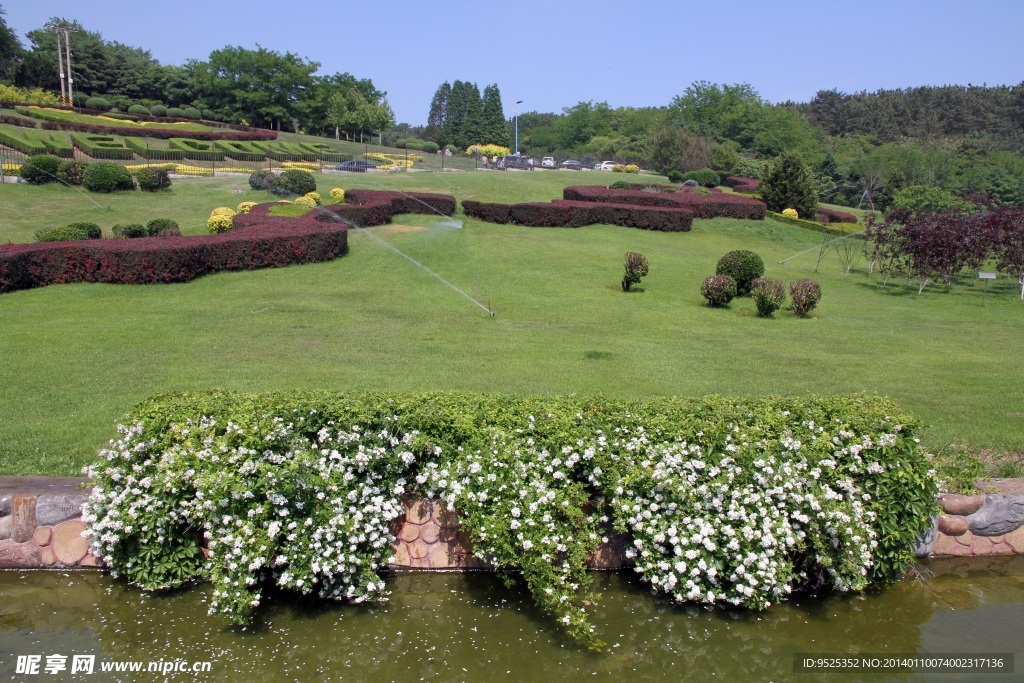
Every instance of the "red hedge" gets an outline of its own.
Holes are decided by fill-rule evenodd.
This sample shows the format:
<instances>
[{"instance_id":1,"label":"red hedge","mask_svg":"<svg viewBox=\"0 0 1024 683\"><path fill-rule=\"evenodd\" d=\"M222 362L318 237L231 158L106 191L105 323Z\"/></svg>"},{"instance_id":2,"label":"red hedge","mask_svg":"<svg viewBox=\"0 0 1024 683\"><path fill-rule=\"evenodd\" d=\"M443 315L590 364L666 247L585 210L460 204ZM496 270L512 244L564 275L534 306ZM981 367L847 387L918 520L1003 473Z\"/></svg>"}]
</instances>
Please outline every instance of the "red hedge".
<instances>
[{"instance_id":1,"label":"red hedge","mask_svg":"<svg viewBox=\"0 0 1024 683\"><path fill-rule=\"evenodd\" d=\"M613 190L600 186L571 186L565 188L563 195L566 200L665 207L686 208L692 211L695 216L701 218L724 217L757 220L764 219L767 209L764 203L751 198L714 191L709 195L683 191L667 191L659 192L628 190Z\"/></svg>"},{"instance_id":2,"label":"red hedge","mask_svg":"<svg viewBox=\"0 0 1024 683\"><path fill-rule=\"evenodd\" d=\"M0 293L60 283L93 282L144 284L188 281L206 274L226 270L248 270L330 260L347 253L347 227L307 218L270 217L265 214L270 205L259 205L248 215L236 217L236 229L228 233L200 236L97 240L7 245L0 245Z\"/></svg>"},{"instance_id":3,"label":"red hedge","mask_svg":"<svg viewBox=\"0 0 1024 683\"><path fill-rule=\"evenodd\" d=\"M642 207L624 204L602 204L565 200L556 200L550 203L526 203L514 205L468 201L463 201L463 209L467 216L494 223L513 223L534 227L578 227L594 224L606 224L662 231L689 231L692 225L693 212L682 208Z\"/></svg>"},{"instance_id":4,"label":"red hedge","mask_svg":"<svg viewBox=\"0 0 1024 683\"><path fill-rule=\"evenodd\" d=\"M191 131L149 128L145 127L133 128L119 127L70 122L62 122L40 121L42 129L83 132L92 134L111 135L125 135L135 137L147 137L159 139L179 138L186 134L189 139L208 141L219 140L250 141L271 140L276 139L276 131L250 131L246 132L231 130L222 132L208 131Z\"/></svg>"},{"instance_id":5,"label":"red hedge","mask_svg":"<svg viewBox=\"0 0 1024 683\"><path fill-rule=\"evenodd\" d=\"M817 221L821 223L857 223L857 217L851 213L820 207L817 212Z\"/></svg>"}]
</instances>

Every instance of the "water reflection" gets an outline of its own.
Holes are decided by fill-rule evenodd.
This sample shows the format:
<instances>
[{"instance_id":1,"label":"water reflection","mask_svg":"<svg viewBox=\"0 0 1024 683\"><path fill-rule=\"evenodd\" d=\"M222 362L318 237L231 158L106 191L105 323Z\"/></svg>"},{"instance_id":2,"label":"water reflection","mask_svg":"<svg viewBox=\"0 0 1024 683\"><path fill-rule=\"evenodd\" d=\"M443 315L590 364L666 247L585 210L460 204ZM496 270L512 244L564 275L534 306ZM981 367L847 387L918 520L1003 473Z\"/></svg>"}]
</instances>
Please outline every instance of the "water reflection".
<instances>
[{"instance_id":1,"label":"water reflection","mask_svg":"<svg viewBox=\"0 0 1024 683\"><path fill-rule=\"evenodd\" d=\"M607 653L591 654L566 641L551 623L534 609L526 592L507 589L498 577L488 574L399 574L389 579L393 602L384 607L357 607L274 596L253 626L238 630L205 613L206 585L167 595L149 596L96 573L0 572L0 680L32 680L15 672L16 654L96 654L98 661L211 661L211 673L52 675L39 675L40 680L169 681L441 681L545 681L549 680L670 681L745 680L930 680L919 674L833 675L793 674L793 652L880 653L1011 652L1020 647L1019 625L1024 622L1024 557L977 562L951 561L929 563L926 578L867 595L827 599L798 598L759 614L740 610L678 607L652 596L630 574L599 574L595 582L604 599L595 611L595 622L611 648ZM934 680L971 680L971 676L933 675ZM985 675L984 681L1014 680L1013 676Z\"/></svg>"}]
</instances>

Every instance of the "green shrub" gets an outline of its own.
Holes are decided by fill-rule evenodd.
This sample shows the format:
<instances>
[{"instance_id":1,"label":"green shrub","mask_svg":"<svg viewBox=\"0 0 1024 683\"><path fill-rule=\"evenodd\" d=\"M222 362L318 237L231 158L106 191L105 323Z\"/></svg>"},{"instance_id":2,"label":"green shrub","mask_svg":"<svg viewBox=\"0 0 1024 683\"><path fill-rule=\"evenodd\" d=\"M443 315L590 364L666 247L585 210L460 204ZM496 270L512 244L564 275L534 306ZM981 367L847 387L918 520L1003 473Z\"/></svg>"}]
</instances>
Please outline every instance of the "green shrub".
<instances>
[{"instance_id":1,"label":"green shrub","mask_svg":"<svg viewBox=\"0 0 1024 683\"><path fill-rule=\"evenodd\" d=\"M112 104L107 99L100 97L91 97L86 100L85 105L86 108L106 111L112 109Z\"/></svg>"},{"instance_id":2,"label":"green shrub","mask_svg":"<svg viewBox=\"0 0 1024 683\"><path fill-rule=\"evenodd\" d=\"M913 185L896 192L893 197L890 209L897 210L906 210L913 214L930 212L935 213L941 213L951 211L970 211L975 208L972 204L941 188L918 185Z\"/></svg>"},{"instance_id":3,"label":"green shrub","mask_svg":"<svg viewBox=\"0 0 1024 683\"><path fill-rule=\"evenodd\" d=\"M167 189L171 186L172 182L169 176L168 168L163 167L148 167L139 170L136 175L138 185L141 190L153 192L161 190Z\"/></svg>"},{"instance_id":4,"label":"green shrub","mask_svg":"<svg viewBox=\"0 0 1024 683\"><path fill-rule=\"evenodd\" d=\"M688 180L694 180L700 185L704 187L716 187L721 183L721 179L718 173L707 168L697 170L684 173L682 177L683 181Z\"/></svg>"},{"instance_id":5,"label":"green shrub","mask_svg":"<svg viewBox=\"0 0 1024 683\"><path fill-rule=\"evenodd\" d=\"M83 176L83 186L88 190L95 192L108 193L116 191L131 190L135 188L134 182L130 173L125 167L113 162L98 162L88 166L85 170Z\"/></svg>"},{"instance_id":6,"label":"green shrub","mask_svg":"<svg viewBox=\"0 0 1024 683\"><path fill-rule=\"evenodd\" d=\"M624 190L628 190L632 188L629 182L624 180L617 180L609 185L609 189Z\"/></svg>"},{"instance_id":7,"label":"green shrub","mask_svg":"<svg viewBox=\"0 0 1024 683\"><path fill-rule=\"evenodd\" d=\"M29 157L26 161L22 163L20 175L25 182L36 185L40 185L58 181L58 173L61 161L59 158L48 155L37 155Z\"/></svg>"},{"instance_id":8,"label":"green shrub","mask_svg":"<svg viewBox=\"0 0 1024 683\"><path fill-rule=\"evenodd\" d=\"M147 229L143 224L131 223L129 224L117 224L112 227L113 237L125 239L148 237L149 234Z\"/></svg>"},{"instance_id":9,"label":"green shrub","mask_svg":"<svg viewBox=\"0 0 1024 683\"><path fill-rule=\"evenodd\" d=\"M187 107L182 110L184 118L194 119L197 120L201 118L202 114L200 110L194 107Z\"/></svg>"},{"instance_id":10,"label":"green shrub","mask_svg":"<svg viewBox=\"0 0 1024 683\"><path fill-rule=\"evenodd\" d=\"M432 141L423 141L420 145L420 150L429 153L436 153L440 148L438 144Z\"/></svg>"},{"instance_id":11,"label":"green shrub","mask_svg":"<svg viewBox=\"0 0 1024 683\"><path fill-rule=\"evenodd\" d=\"M202 118L206 120L215 120L216 116L215 112L209 109L202 109L201 114Z\"/></svg>"},{"instance_id":12,"label":"green shrub","mask_svg":"<svg viewBox=\"0 0 1024 683\"><path fill-rule=\"evenodd\" d=\"M817 305L820 301L822 294L820 286L817 282L809 279L799 279L790 284L791 309L800 317L806 317Z\"/></svg>"},{"instance_id":13,"label":"green shrub","mask_svg":"<svg viewBox=\"0 0 1024 683\"><path fill-rule=\"evenodd\" d=\"M132 100L124 96L119 96L112 99L111 102L117 111L126 112L132 105Z\"/></svg>"},{"instance_id":14,"label":"green shrub","mask_svg":"<svg viewBox=\"0 0 1024 683\"><path fill-rule=\"evenodd\" d=\"M65 159L60 162L57 173L58 178L69 185L76 186L82 186L84 179L84 174L90 163L83 160Z\"/></svg>"},{"instance_id":15,"label":"green shrub","mask_svg":"<svg viewBox=\"0 0 1024 683\"><path fill-rule=\"evenodd\" d=\"M67 225L37 232L35 236L37 241L43 242L62 241L72 241L92 239L100 239L102 236L101 228L96 224L87 222L76 222Z\"/></svg>"},{"instance_id":16,"label":"green shrub","mask_svg":"<svg viewBox=\"0 0 1024 683\"><path fill-rule=\"evenodd\" d=\"M272 185L269 189L273 194L281 196L302 196L316 191L316 182L312 173L299 169L288 169L275 178Z\"/></svg>"},{"instance_id":17,"label":"green shrub","mask_svg":"<svg viewBox=\"0 0 1024 683\"><path fill-rule=\"evenodd\" d=\"M168 218L156 218L149 221L146 225L146 231L149 236L180 236L181 234L179 227L176 221Z\"/></svg>"},{"instance_id":18,"label":"green shrub","mask_svg":"<svg viewBox=\"0 0 1024 683\"><path fill-rule=\"evenodd\" d=\"M744 296L750 293L753 280L763 276L765 268L764 263L760 256L754 252L747 250L736 250L728 253L719 260L716 267L716 274L723 274L731 276L735 280L737 296Z\"/></svg>"},{"instance_id":19,"label":"green shrub","mask_svg":"<svg viewBox=\"0 0 1024 683\"><path fill-rule=\"evenodd\" d=\"M452 144L445 145L445 149L449 152L454 155L461 155L461 150L457 146Z\"/></svg>"},{"instance_id":20,"label":"green shrub","mask_svg":"<svg viewBox=\"0 0 1024 683\"><path fill-rule=\"evenodd\" d=\"M707 301L708 307L720 307L729 303L736 295L737 290L735 281L730 275L722 274L707 277L703 282L701 286L701 294Z\"/></svg>"},{"instance_id":21,"label":"green shrub","mask_svg":"<svg viewBox=\"0 0 1024 683\"><path fill-rule=\"evenodd\" d=\"M673 169L668 172L667 177L669 181L674 184L680 184L686 179L682 171L677 169Z\"/></svg>"},{"instance_id":22,"label":"green shrub","mask_svg":"<svg viewBox=\"0 0 1024 683\"><path fill-rule=\"evenodd\" d=\"M151 115L157 117L163 117L167 116L168 108L164 105L159 104L151 106L150 111Z\"/></svg>"},{"instance_id":23,"label":"green shrub","mask_svg":"<svg viewBox=\"0 0 1024 683\"><path fill-rule=\"evenodd\" d=\"M184 111L183 109L175 107L167 108L166 115L167 117L180 118L185 118Z\"/></svg>"},{"instance_id":24,"label":"green shrub","mask_svg":"<svg viewBox=\"0 0 1024 683\"><path fill-rule=\"evenodd\" d=\"M135 104L130 106L127 110L129 114L140 115L144 115L148 116L151 112L148 108L139 104Z\"/></svg>"},{"instance_id":25,"label":"green shrub","mask_svg":"<svg viewBox=\"0 0 1024 683\"><path fill-rule=\"evenodd\" d=\"M817 214L818 198L815 183L815 176L798 154L785 152L776 159L760 182L759 187L761 200L765 202L769 211L781 213L788 208L794 208L800 217L812 220Z\"/></svg>"},{"instance_id":26,"label":"green shrub","mask_svg":"<svg viewBox=\"0 0 1024 683\"><path fill-rule=\"evenodd\" d=\"M274 172L268 169L257 169L250 174L249 181L250 187L255 190L270 190L274 183L276 176Z\"/></svg>"},{"instance_id":27,"label":"green shrub","mask_svg":"<svg viewBox=\"0 0 1024 683\"><path fill-rule=\"evenodd\" d=\"M645 277L649 271L649 262L641 253L635 252L627 252L625 256L625 273L621 285L624 292L630 291L631 286L640 282L642 277Z\"/></svg>"},{"instance_id":28,"label":"green shrub","mask_svg":"<svg viewBox=\"0 0 1024 683\"><path fill-rule=\"evenodd\" d=\"M752 281L751 295L756 305L758 316L763 317L769 317L783 305L786 290L784 283L776 279L759 277Z\"/></svg>"}]
</instances>

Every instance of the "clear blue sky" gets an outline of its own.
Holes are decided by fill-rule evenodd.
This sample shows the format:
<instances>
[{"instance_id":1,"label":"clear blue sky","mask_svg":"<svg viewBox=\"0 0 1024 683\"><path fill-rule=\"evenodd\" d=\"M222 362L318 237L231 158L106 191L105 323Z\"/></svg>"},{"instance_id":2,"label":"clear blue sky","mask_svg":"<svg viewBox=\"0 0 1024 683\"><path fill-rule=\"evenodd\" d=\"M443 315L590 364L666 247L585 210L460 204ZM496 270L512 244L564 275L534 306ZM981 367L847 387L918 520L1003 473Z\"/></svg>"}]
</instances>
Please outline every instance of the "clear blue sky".
<instances>
[{"instance_id":1,"label":"clear blue sky","mask_svg":"<svg viewBox=\"0 0 1024 683\"><path fill-rule=\"evenodd\" d=\"M149 3L136 0L0 0L7 12L6 23L22 37L54 16L75 19L104 38L147 49L163 64L180 64L189 58L203 59L226 44L288 52L321 63L320 73L348 72L385 90L399 122L424 124L433 92L443 81L466 80L481 86L498 83L507 113L515 100L523 100L521 111L558 112L581 101L606 101L612 106L664 106L693 82L750 83L767 101L809 101L818 90L835 88L845 92L950 84L1017 84L1024 81L1024 0L846 0L704 1L640 0L433 0L376 0L372 2L249 0L175 0Z\"/></svg>"}]
</instances>

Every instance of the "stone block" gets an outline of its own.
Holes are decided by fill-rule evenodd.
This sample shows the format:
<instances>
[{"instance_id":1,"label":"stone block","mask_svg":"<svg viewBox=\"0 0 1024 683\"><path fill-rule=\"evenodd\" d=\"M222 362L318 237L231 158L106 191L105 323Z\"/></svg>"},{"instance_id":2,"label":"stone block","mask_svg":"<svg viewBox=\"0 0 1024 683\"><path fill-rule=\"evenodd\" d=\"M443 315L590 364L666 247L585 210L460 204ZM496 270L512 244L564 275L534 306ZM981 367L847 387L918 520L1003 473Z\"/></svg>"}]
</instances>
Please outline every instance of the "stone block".
<instances>
[{"instance_id":1,"label":"stone block","mask_svg":"<svg viewBox=\"0 0 1024 683\"><path fill-rule=\"evenodd\" d=\"M435 544L430 547L427 555L424 559L427 567L433 569L445 569L459 566L454 563L454 555L451 551L450 547L444 544Z\"/></svg>"},{"instance_id":2,"label":"stone block","mask_svg":"<svg viewBox=\"0 0 1024 683\"><path fill-rule=\"evenodd\" d=\"M915 543L913 548L915 557L920 558L926 558L932 555L938 533L937 528L937 519L933 518L930 522L930 524Z\"/></svg>"},{"instance_id":3,"label":"stone block","mask_svg":"<svg viewBox=\"0 0 1024 683\"><path fill-rule=\"evenodd\" d=\"M992 554L993 544L992 538L985 536L975 536L974 541L971 547L971 555L988 555Z\"/></svg>"},{"instance_id":4,"label":"stone block","mask_svg":"<svg viewBox=\"0 0 1024 683\"><path fill-rule=\"evenodd\" d=\"M423 525L420 529L419 538L428 544L436 544L439 538L440 528L433 520Z\"/></svg>"},{"instance_id":5,"label":"stone block","mask_svg":"<svg viewBox=\"0 0 1024 683\"><path fill-rule=\"evenodd\" d=\"M1009 544L1004 541L1004 537L992 537L989 539L991 542L991 546L987 553L990 555L1010 555L1015 554L1015 550Z\"/></svg>"},{"instance_id":6,"label":"stone block","mask_svg":"<svg viewBox=\"0 0 1024 683\"><path fill-rule=\"evenodd\" d=\"M409 567L411 558L410 558L407 545L404 543L398 542L394 549L394 560L392 564L398 567Z\"/></svg>"},{"instance_id":7,"label":"stone block","mask_svg":"<svg viewBox=\"0 0 1024 683\"><path fill-rule=\"evenodd\" d=\"M88 553L88 541L81 535L85 528L84 522L77 520L70 520L57 525L54 529L53 533L52 548L58 560L65 565L76 565Z\"/></svg>"},{"instance_id":8,"label":"stone block","mask_svg":"<svg viewBox=\"0 0 1024 683\"><path fill-rule=\"evenodd\" d=\"M427 557L429 550L428 546L421 541L418 540L408 545L409 557L414 560L421 560ZM422 566L422 564L416 564L416 566Z\"/></svg>"},{"instance_id":9,"label":"stone block","mask_svg":"<svg viewBox=\"0 0 1024 683\"><path fill-rule=\"evenodd\" d=\"M38 526L33 535L33 541L41 547L49 545L52 538L52 528L48 526Z\"/></svg>"},{"instance_id":10,"label":"stone block","mask_svg":"<svg viewBox=\"0 0 1024 683\"><path fill-rule=\"evenodd\" d=\"M1016 530L1003 536L1003 540L1013 549L1015 553L1024 554L1024 527L1021 527Z\"/></svg>"},{"instance_id":11,"label":"stone block","mask_svg":"<svg viewBox=\"0 0 1024 683\"><path fill-rule=\"evenodd\" d=\"M33 543L19 543L11 539L0 540L0 569L28 569L42 567L41 556L43 549Z\"/></svg>"},{"instance_id":12,"label":"stone block","mask_svg":"<svg viewBox=\"0 0 1024 683\"><path fill-rule=\"evenodd\" d=\"M36 505L36 513L37 525L53 526L64 521L80 517L82 513L82 506L88 498L88 494L83 492L75 494L41 494L37 496Z\"/></svg>"},{"instance_id":13,"label":"stone block","mask_svg":"<svg viewBox=\"0 0 1024 683\"><path fill-rule=\"evenodd\" d=\"M24 543L31 539L36 527L35 506L36 499L34 495L28 494L15 494L12 499L12 522L11 537L15 542Z\"/></svg>"},{"instance_id":14,"label":"stone block","mask_svg":"<svg viewBox=\"0 0 1024 683\"><path fill-rule=\"evenodd\" d=\"M986 497L985 494L981 494L969 496L960 494L944 493L939 496L940 504L946 514L966 516L976 512L983 504Z\"/></svg>"},{"instance_id":15,"label":"stone block","mask_svg":"<svg viewBox=\"0 0 1024 683\"><path fill-rule=\"evenodd\" d=\"M406 501L405 507L406 513L406 521L416 524L422 524L431 519L433 515L434 503L430 499L424 498Z\"/></svg>"},{"instance_id":16,"label":"stone block","mask_svg":"<svg viewBox=\"0 0 1024 683\"><path fill-rule=\"evenodd\" d=\"M40 556L40 560L43 565L51 566L57 563L57 558L52 546L48 546L41 549Z\"/></svg>"},{"instance_id":17,"label":"stone block","mask_svg":"<svg viewBox=\"0 0 1024 683\"><path fill-rule=\"evenodd\" d=\"M417 540L420 536L420 527L415 524L407 522L401 529L397 536L401 541L410 542Z\"/></svg>"},{"instance_id":18,"label":"stone block","mask_svg":"<svg viewBox=\"0 0 1024 683\"><path fill-rule=\"evenodd\" d=\"M461 521L457 513L448 509L446 504L441 504L435 511L434 519L442 528L451 529L457 528L461 525Z\"/></svg>"},{"instance_id":19,"label":"stone block","mask_svg":"<svg viewBox=\"0 0 1024 683\"><path fill-rule=\"evenodd\" d=\"M79 563L80 568L81 567L98 568L103 566L102 562L96 557L89 552Z\"/></svg>"},{"instance_id":20,"label":"stone block","mask_svg":"<svg viewBox=\"0 0 1024 683\"><path fill-rule=\"evenodd\" d=\"M958 515L939 515L937 523L937 527L939 532L952 536L961 536L969 530L969 523L966 517Z\"/></svg>"},{"instance_id":21,"label":"stone block","mask_svg":"<svg viewBox=\"0 0 1024 683\"><path fill-rule=\"evenodd\" d=\"M953 548L958 545L955 538L941 533L937 535L932 552L933 555L938 557L954 555Z\"/></svg>"},{"instance_id":22,"label":"stone block","mask_svg":"<svg viewBox=\"0 0 1024 683\"><path fill-rule=\"evenodd\" d=\"M971 531L976 535L987 536L997 536L1009 533L1024 525L1024 495L1016 494L1012 495L988 494L984 503L978 511L968 517Z\"/></svg>"},{"instance_id":23,"label":"stone block","mask_svg":"<svg viewBox=\"0 0 1024 683\"><path fill-rule=\"evenodd\" d=\"M11 538L13 518L9 515L4 516L0 516L0 541Z\"/></svg>"},{"instance_id":24,"label":"stone block","mask_svg":"<svg viewBox=\"0 0 1024 683\"><path fill-rule=\"evenodd\" d=\"M0 494L0 517L9 516L11 513L11 503L13 494L9 493Z\"/></svg>"}]
</instances>

